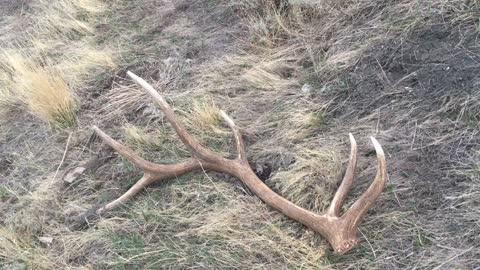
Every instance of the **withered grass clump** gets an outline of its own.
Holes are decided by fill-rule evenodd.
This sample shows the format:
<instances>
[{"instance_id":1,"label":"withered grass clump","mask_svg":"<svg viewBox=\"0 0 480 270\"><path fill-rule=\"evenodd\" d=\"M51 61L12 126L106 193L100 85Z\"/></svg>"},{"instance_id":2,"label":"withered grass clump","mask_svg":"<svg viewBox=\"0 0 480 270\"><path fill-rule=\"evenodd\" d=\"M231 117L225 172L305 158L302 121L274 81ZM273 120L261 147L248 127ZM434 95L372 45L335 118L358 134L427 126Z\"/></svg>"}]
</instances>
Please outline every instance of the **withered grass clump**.
<instances>
[{"instance_id":1,"label":"withered grass clump","mask_svg":"<svg viewBox=\"0 0 480 270\"><path fill-rule=\"evenodd\" d=\"M319 213L325 211L334 195L336 183L340 181L343 171L341 159L336 152L325 150L324 151L311 149L296 149L296 162L290 167L288 171L283 171L276 174L271 180L284 195L288 198L295 201L299 205L306 208L314 210Z\"/></svg>"},{"instance_id":2,"label":"withered grass clump","mask_svg":"<svg viewBox=\"0 0 480 270\"><path fill-rule=\"evenodd\" d=\"M47 69L41 65L34 62L28 55L24 55L17 53L4 52L2 55L4 63L3 70L7 72L6 76L11 78L4 81L6 91L3 95L6 103L17 101L26 105L32 114L39 116L43 120L62 127L69 127L74 125L76 121L75 114L75 100L72 92L64 79L53 71Z\"/></svg>"}]
</instances>

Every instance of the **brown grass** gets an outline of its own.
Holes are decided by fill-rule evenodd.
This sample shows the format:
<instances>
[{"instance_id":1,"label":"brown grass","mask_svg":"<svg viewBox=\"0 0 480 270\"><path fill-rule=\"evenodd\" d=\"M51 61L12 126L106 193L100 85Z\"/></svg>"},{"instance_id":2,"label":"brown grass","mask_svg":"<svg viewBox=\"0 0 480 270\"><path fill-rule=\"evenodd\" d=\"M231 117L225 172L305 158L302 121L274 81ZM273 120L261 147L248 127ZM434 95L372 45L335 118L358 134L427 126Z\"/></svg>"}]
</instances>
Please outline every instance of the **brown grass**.
<instances>
[{"instance_id":1,"label":"brown grass","mask_svg":"<svg viewBox=\"0 0 480 270\"><path fill-rule=\"evenodd\" d=\"M32 1L35 12L43 16L28 18L44 22L33 33L56 33L51 37L31 39L22 49L32 55L26 61L11 61L60 80L77 103L77 129L71 131L71 142L64 153L69 134L49 132L23 112L11 110L0 120L0 263L8 269L18 265L34 269L306 269L475 269L478 264L479 173L478 140L479 111L477 87L476 48L471 42L477 34L479 9L475 1L436 0L428 4L415 0L393 3L382 1L291 1L287 8L276 5L286 1L187 1L183 3L155 0L109 2L109 7L96 1L61 1L50 7L43 1ZM218 116L220 109L228 112L240 127L246 142L249 161L268 186L297 204L318 212L326 208L342 176L348 153L348 132L355 134L359 147L359 162L354 187L344 207L348 207L366 188L375 175L375 161L367 137L375 135L386 149L390 177L386 188L360 227L361 245L345 255L334 255L323 238L268 207L237 180L218 173L199 171L149 187L123 208L102 217L82 230L73 229L69 220L99 203L107 202L120 195L140 177L140 172L123 158L115 157L70 185L60 180L64 171L98 154L112 156L91 136L90 125L97 124L149 160L161 163L174 163L189 155L161 114L143 92L123 76L125 69L131 69L153 84L166 98L189 130L206 146L228 157L234 151L230 132ZM87 83L98 81L95 70L114 66L109 48L93 45L100 42L119 44L123 62L115 74L107 74L112 83L93 89ZM0 87L0 103L20 102L13 87ZM0 86L13 86L10 74L21 74L10 69L9 73L0 73ZM54 238L49 246L39 240L45 236ZM40 65L40 56L48 56L48 65ZM99 14L105 14L99 27L94 24ZM60 164L60 172L55 180L52 175ZM65 13L73 20L65 23Z\"/></svg>"}]
</instances>

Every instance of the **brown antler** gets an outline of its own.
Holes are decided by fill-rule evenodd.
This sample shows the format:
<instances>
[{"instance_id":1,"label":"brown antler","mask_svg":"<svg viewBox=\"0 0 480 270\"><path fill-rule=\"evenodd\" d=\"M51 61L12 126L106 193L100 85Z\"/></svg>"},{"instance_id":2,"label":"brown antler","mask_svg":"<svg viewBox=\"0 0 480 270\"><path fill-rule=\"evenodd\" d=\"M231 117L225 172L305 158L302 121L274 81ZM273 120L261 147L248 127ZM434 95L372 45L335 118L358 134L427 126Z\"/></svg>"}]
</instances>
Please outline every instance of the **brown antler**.
<instances>
[{"instance_id":1,"label":"brown antler","mask_svg":"<svg viewBox=\"0 0 480 270\"><path fill-rule=\"evenodd\" d=\"M191 152L192 158L180 163L172 165L161 165L144 160L132 151L110 137L98 128L94 127L95 132L110 146L138 167L143 170L144 174L142 178L124 194L119 198L97 210L98 214L113 209L129 200L145 187L151 183L165 179L176 177L194 170L201 168L213 170L233 175L239 179L265 203L291 218L305 225L326 238L338 254L348 251L358 242L357 229L362 219L383 189L387 178L385 155L380 145L375 138L371 138L377 155L378 165L376 177L368 189L344 214L340 216L341 207L353 182L356 160L357 147L354 137L350 133L351 151L348 167L342 182L332 201L330 208L324 214L317 214L296 205L274 192L258 178L248 163L242 137L238 128L227 114L222 111L221 115L233 132L235 139L238 155L237 159L227 159L203 147L189 134L184 126L176 117L172 109L157 91L145 81L131 72L126 72L132 79L148 92L163 112L167 120L171 124L182 141Z\"/></svg>"}]
</instances>

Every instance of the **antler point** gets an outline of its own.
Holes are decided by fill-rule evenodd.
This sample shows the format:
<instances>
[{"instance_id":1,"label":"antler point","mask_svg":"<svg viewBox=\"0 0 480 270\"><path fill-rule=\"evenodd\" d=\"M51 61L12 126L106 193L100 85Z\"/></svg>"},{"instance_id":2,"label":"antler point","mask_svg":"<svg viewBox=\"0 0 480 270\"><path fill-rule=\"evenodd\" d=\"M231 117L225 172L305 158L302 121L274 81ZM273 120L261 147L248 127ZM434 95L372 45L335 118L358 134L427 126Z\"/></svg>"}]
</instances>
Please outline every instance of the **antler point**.
<instances>
[{"instance_id":1,"label":"antler point","mask_svg":"<svg viewBox=\"0 0 480 270\"><path fill-rule=\"evenodd\" d=\"M378 155L380 155L384 156L384 152L380 144L376 139L376 138L372 136L370 137L373 145Z\"/></svg>"},{"instance_id":2,"label":"antler point","mask_svg":"<svg viewBox=\"0 0 480 270\"><path fill-rule=\"evenodd\" d=\"M356 141L352 133L349 133L349 137L351 145L356 145Z\"/></svg>"}]
</instances>

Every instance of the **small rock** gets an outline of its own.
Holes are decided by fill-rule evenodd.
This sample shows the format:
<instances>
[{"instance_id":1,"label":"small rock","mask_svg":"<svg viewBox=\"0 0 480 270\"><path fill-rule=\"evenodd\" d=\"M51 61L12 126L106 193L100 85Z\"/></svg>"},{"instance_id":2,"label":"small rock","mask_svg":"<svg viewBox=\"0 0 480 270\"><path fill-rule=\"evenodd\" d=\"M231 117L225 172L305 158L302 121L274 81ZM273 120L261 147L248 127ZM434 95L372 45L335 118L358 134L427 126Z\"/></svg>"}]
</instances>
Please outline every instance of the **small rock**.
<instances>
[{"instance_id":1,"label":"small rock","mask_svg":"<svg viewBox=\"0 0 480 270\"><path fill-rule=\"evenodd\" d=\"M86 168L81 166L79 166L72 170L67 173L63 179L63 180L69 184L71 184L80 176L85 172Z\"/></svg>"},{"instance_id":2,"label":"small rock","mask_svg":"<svg viewBox=\"0 0 480 270\"><path fill-rule=\"evenodd\" d=\"M52 244L53 240L53 238L51 237L38 237L38 240L42 243L48 246L50 246Z\"/></svg>"},{"instance_id":3,"label":"small rock","mask_svg":"<svg viewBox=\"0 0 480 270\"><path fill-rule=\"evenodd\" d=\"M86 173L94 171L103 164L113 157L114 156L109 156L108 153L100 153L99 155L92 158L84 162L78 166L74 168L69 169L64 173L62 178L65 184L71 184L75 182L79 177Z\"/></svg>"},{"instance_id":4,"label":"small rock","mask_svg":"<svg viewBox=\"0 0 480 270\"><path fill-rule=\"evenodd\" d=\"M307 83L306 83L302 86L301 91L305 94L310 94L312 91L312 86Z\"/></svg>"},{"instance_id":5,"label":"small rock","mask_svg":"<svg viewBox=\"0 0 480 270\"><path fill-rule=\"evenodd\" d=\"M10 264L7 269L6 267L5 269L18 270L26 270L27 268L26 264L22 262L17 262L12 264Z\"/></svg>"}]
</instances>

